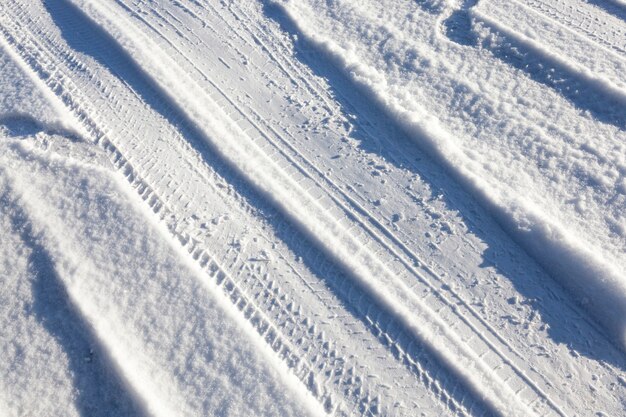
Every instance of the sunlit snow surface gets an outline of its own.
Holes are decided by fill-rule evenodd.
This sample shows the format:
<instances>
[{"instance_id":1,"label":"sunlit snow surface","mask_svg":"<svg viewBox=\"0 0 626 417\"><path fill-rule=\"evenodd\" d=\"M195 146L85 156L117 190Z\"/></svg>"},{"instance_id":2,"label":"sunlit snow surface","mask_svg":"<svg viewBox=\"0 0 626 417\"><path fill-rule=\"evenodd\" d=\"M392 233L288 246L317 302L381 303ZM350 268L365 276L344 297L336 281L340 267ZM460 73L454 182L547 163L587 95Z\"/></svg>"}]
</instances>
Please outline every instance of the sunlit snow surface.
<instances>
[{"instance_id":1,"label":"sunlit snow surface","mask_svg":"<svg viewBox=\"0 0 626 417\"><path fill-rule=\"evenodd\" d=\"M521 18L510 17L516 6L530 15L530 21L536 14L520 3L508 4L492 0L472 2L441 12L434 6L421 7L410 1L399 7L381 8L379 2L332 2L297 0L277 3L318 49L333 60L416 140L480 197L518 241L580 299L586 299L589 307L626 347L626 136L626 111L625 56L602 50L575 33L547 20L534 23L545 31L516 31ZM621 24L606 40L619 49L625 40ZM473 25L460 26L459 13L471 14Z\"/></svg>"},{"instance_id":2,"label":"sunlit snow surface","mask_svg":"<svg viewBox=\"0 0 626 417\"><path fill-rule=\"evenodd\" d=\"M149 1L48 0L0 3L0 410L10 416L285 416L296 415L379 416L617 416L626 413L626 6L623 0L393 0Z\"/></svg>"},{"instance_id":3,"label":"sunlit snow surface","mask_svg":"<svg viewBox=\"0 0 626 417\"><path fill-rule=\"evenodd\" d=\"M235 314L231 306L213 296L192 266L184 262L138 201L101 151L75 138L44 131L62 125L62 117L31 82L3 53L0 63L2 86L2 130L0 141L0 329L0 407L7 416L111 416L168 415L170 404L176 404L178 415L282 416L307 414L306 408L280 376L252 334Z\"/></svg>"}]
</instances>

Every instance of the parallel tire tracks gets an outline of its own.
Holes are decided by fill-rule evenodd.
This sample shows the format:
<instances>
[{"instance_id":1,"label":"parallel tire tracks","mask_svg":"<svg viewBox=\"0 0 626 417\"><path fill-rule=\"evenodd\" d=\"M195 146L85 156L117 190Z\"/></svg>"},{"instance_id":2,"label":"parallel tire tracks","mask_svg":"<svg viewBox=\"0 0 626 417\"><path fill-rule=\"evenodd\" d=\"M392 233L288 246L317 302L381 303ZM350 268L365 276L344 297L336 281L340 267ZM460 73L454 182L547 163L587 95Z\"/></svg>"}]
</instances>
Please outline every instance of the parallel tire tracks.
<instances>
[{"instance_id":1,"label":"parallel tire tracks","mask_svg":"<svg viewBox=\"0 0 626 417\"><path fill-rule=\"evenodd\" d=\"M561 1L563 0L547 2L544 0L523 0L522 3L534 9L543 14L547 18L565 25L574 31L583 35L602 46L612 50L622 55L622 57L626 56L626 25L617 18L609 15L587 3L581 1L571 2ZM607 28L610 28L618 33L610 33ZM612 24L606 24L608 19ZM564 13L568 8L570 12Z\"/></svg>"},{"instance_id":2,"label":"parallel tire tracks","mask_svg":"<svg viewBox=\"0 0 626 417\"><path fill-rule=\"evenodd\" d=\"M368 388L371 378L364 374L368 370L357 357L337 356L338 349L346 350L346 346L334 347L333 342L326 337L318 319L306 312L305 308L291 301L266 274L259 274L246 265L236 267L237 259L226 271L195 236L197 231L186 223L187 218L182 210L189 198L174 178L170 178L161 168L157 160L143 159L134 154L131 161L116 145L116 141L134 136L142 124L129 120L121 131L114 131L109 121L100 119L91 99L84 96L90 91L87 87L97 86L101 99L95 104L114 111L120 99L106 83L98 81L102 74L92 73L89 64L84 62L80 56L52 41L53 36L46 32L34 34L20 29L16 22L20 22L23 28L37 27L25 10L14 4L11 16L15 19L3 21L2 32L9 44L75 115L93 142L105 149L114 165L124 176L141 197L167 226L174 237L223 289L225 293L268 343L327 409L339 415L374 415L385 411L385 394L388 390ZM337 280L342 282L340 292L354 300L354 306L376 338L385 342L384 349L389 351L417 377L417 382L424 384L455 414L464 415L466 406L473 410L479 410L480 406L472 405L471 396L461 405L441 387L442 374L431 375L433 366L422 367L421 362L432 362L432 358L412 341L399 343L408 338L402 332L388 333L386 328L396 328L395 323L357 288L339 275ZM218 178L206 178L218 190L223 189ZM188 144L180 143L182 155L190 152ZM330 268L329 275L339 272Z\"/></svg>"},{"instance_id":3,"label":"parallel tire tracks","mask_svg":"<svg viewBox=\"0 0 626 417\"><path fill-rule=\"evenodd\" d=\"M289 139L285 138L268 124L265 131L259 129L262 136L275 147L278 151L327 194L331 198L333 203L339 205L345 212L347 216L353 219L379 244L389 253L391 258L400 259L402 266L393 270L399 274L403 274L402 267L410 271L409 275L418 278L425 287L424 292L431 292L446 305L457 313L458 320L467 323L476 335L484 340L508 364L525 379L524 373L513 364L508 356L497 350L501 349L523 361L523 357L512 347L466 302L449 287L443 285L445 281L433 271L390 230L373 214L368 211L339 186L335 183L295 148L290 145ZM260 30L255 32L248 26L251 19L238 5L232 4L229 9L248 32L249 36L264 49L273 60L280 61L281 52L273 51L269 41L262 39L264 32ZM241 110L242 103L235 104L230 98L225 97L237 110L243 118L254 124L253 118ZM322 101L326 102L318 88L306 82L305 87ZM285 68L289 66L288 59L281 58L287 62L277 64L295 84L301 81L293 78ZM501 346L499 346L483 334L490 334ZM201 14L202 10L196 9L193 14ZM533 382L527 379L527 383L532 386ZM170 22L162 21L160 26ZM213 12L220 13L214 7Z\"/></svg>"},{"instance_id":4,"label":"parallel tire tracks","mask_svg":"<svg viewBox=\"0 0 626 417\"><path fill-rule=\"evenodd\" d=\"M389 399L380 400L380 387L368 383L357 359L339 355L330 340L310 322L317 320L310 316L298 317L295 313L303 308L288 301L288 297L261 271L252 271L236 259L228 267L214 257L197 236L201 234L183 210L190 198L174 177L164 184L165 176L156 160L131 149L119 150L125 135L134 135L137 128L130 124L120 131L97 116L99 109L114 106L119 98L110 94L108 88L78 55L53 40L53 34L29 32L37 24L19 4L0 7L11 20L3 18L2 34L11 46L76 116L93 141L105 149L116 167L167 226L174 237L220 286L235 305L324 406L329 413L372 415L389 412ZM412 289L449 328L463 337L463 349L470 349L496 378L512 389L521 403L540 415L563 414L558 407L525 373L517 363L523 359L466 303L453 292L440 290L437 275L425 268L418 269L413 265L420 260L390 231L293 148L288 147L289 141L269 126L262 126L246 113L222 90L212 83L216 100L223 104L228 115L238 115L239 126L268 153L279 157L284 169L324 206L334 208L333 212L353 235L372 249L389 270L416 285ZM366 326L407 369L455 414L484 413L483 407L458 383L445 376L449 370L436 372L435 378L422 364L433 353L423 349L399 324L397 320L361 288L346 278L334 284L334 292L350 301L350 307L366 322ZM196 155L183 136L171 128L165 136L177 138L179 151L186 155ZM220 193L219 180L196 169L191 170ZM92 102L83 91L89 81L98 87L98 102ZM197 163L192 156L188 163L192 166Z\"/></svg>"}]
</instances>

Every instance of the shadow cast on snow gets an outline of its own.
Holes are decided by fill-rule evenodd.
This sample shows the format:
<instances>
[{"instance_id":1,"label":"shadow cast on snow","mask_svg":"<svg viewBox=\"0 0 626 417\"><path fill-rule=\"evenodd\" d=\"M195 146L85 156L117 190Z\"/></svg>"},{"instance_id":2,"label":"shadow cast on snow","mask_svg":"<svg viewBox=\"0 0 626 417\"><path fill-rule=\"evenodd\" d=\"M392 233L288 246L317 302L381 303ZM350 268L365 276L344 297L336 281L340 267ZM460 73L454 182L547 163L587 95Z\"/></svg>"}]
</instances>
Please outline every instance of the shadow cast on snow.
<instances>
[{"instance_id":1,"label":"shadow cast on snow","mask_svg":"<svg viewBox=\"0 0 626 417\"><path fill-rule=\"evenodd\" d=\"M324 278L350 311L371 329L368 313L352 303L350 292L343 290L349 271L343 271L335 265L321 267L319 260L325 249L311 244L305 233L285 219L271 201L249 183L226 161L221 159L187 115L170 102L169 98L147 77L113 38L66 0L51 0L46 2L47 9L71 48L92 57L131 87L152 108L178 129L211 167L226 181L236 187L237 191L275 230L277 234L289 247L317 275ZM494 236L504 242L503 233L490 219L476 216L472 205L464 202L474 200L459 188L449 175L418 150L413 141L399 131L393 122L366 95L354 88L348 80L311 45L300 36L296 46L296 56L316 74L328 80L337 99L348 114L356 112L364 119L376 120L375 135L366 134L357 125L352 134L366 151L376 153L389 162L413 171L427 180L433 189L444 195L448 206L462 215L470 226L478 222L480 227L471 230L490 246L495 245ZM549 332L555 341L568 344L576 351L593 358L610 362L626 370L623 358L605 344L592 342L599 339L591 330L576 337L566 329L559 329L561 311L569 302L563 295L560 303L538 302L536 306L555 331ZM514 265L505 262L498 265L500 272L511 280L525 296L539 300L547 299L544 288L526 286L515 270ZM293 34L299 33L290 20L278 8L267 5L265 9L266 15L278 22L284 31ZM522 252L514 243L508 243L512 250ZM435 355L421 349L416 355ZM404 343L416 350L415 343L409 340ZM424 362L431 367L436 367L434 360ZM372 302L363 290L364 299ZM446 372L433 368L437 373Z\"/></svg>"},{"instance_id":2,"label":"shadow cast on snow","mask_svg":"<svg viewBox=\"0 0 626 417\"><path fill-rule=\"evenodd\" d=\"M0 127L4 129L9 136L31 136L44 130L40 123L32 117L24 115L17 116L12 115L10 116L0 118Z\"/></svg>"},{"instance_id":3,"label":"shadow cast on snow","mask_svg":"<svg viewBox=\"0 0 626 417\"><path fill-rule=\"evenodd\" d=\"M443 195L446 206L460 215L470 231L489 247L482 253L485 261L481 267L494 267L502 275L510 280L518 291L530 300L549 326L549 335L555 342L566 344L571 351L590 358L611 363L626 370L626 361L621 351L605 343L609 336L591 320L585 320L586 326L579 326L580 319L589 316L577 306L570 295L552 279L549 283L541 282L541 276L530 277L518 270L519 262L513 262L510 254L534 267L529 269L540 271L541 275L546 276L543 271L520 246L511 240L486 209L481 208L479 203L444 169L421 151L412 138L400 129L390 116L369 97L367 92L355 87L354 83L336 67L330 59L303 36L298 36L294 42L295 56L315 74L327 81L335 99L340 103L346 114L357 114L361 120L374 121L368 128L374 132L365 132L357 123L350 135L358 140L363 150L380 156L389 163L417 174L430 186L434 194ZM279 7L268 5L264 9L266 15L278 23L283 31L292 35L299 35L299 31L293 22ZM459 39L470 39L456 32ZM469 0L470 5L476 0Z\"/></svg>"},{"instance_id":4,"label":"shadow cast on snow","mask_svg":"<svg viewBox=\"0 0 626 417\"><path fill-rule=\"evenodd\" d=\"M626 4L620 2L620 0L585 0L589 3L603 10L607 13L612 15L617 18L623 20L621 21L626 22Z\"/></svg>"},{"instance_id":5,"label":"shadow cast on snow","mask_svg":"<svg viewBox=\"0 0 626 417\"><path fill-rule=\"evenodd\" d=\"M538 54L523 44L510 37L498 32L500 40L496 43L483 42L482 47L488 50L497 58L512 67L524 72L529 78L554 90L579 109L590 113L592 117L604 123L613 125L622 130L626 130L626 104L605 92L593 82L557 61Z\"/></svg>"},{"instance_id":6,"label":"shadow cast on snow","mask_svg":"<svg viewBox=\"0 0 626 417\"><path fill-rule=\"evenodd\" d=\"M80 137L74 132L63 127L54 126L50 126L42 123L29 114L11 114L0 117L0 134L5 134L9 136L18 138L30 136L33 136L41 132L50 135L59 135L73 142L77 142L81 141Z\"/></svg>"},{"instance_id":7,"label":"shadow cast on snow","mask_svg":"<svg viewBox=\"0 0 626 417\"><path fill-rule=\"evenodd\" d=\"M589 112L591 116L604 123L613 125L622 130L626 130L626 104L603 91L594 83L570 68L547 56L538 54L525 45L506 35L496 30L499 39L496 43L489 40L481 42L473 27L473 22L469 10L477 4L478 0L466 0L459 9L454 11L443 23L443 32L451 41L463 46L480 47L490 51L493 56L512 67L525 73L529 78L554 90L580 110ZM605 3L601 1L593 0L592 3Z\"/></svg>"},{"instance_id":8,"label":"shadow cast on snow","mask_svg":"<svg viewBox=\"0 0 626 417\"><path fill-rule=\"evenodd\" d=\"M343 305L372 332L384 344L388 343L386 338L377 331L376 326L408 334L384 309L377 306L376 301L364 290L354 285L345 285L354 281L348 277L350 271L344 271L330 260L323 248L315 245L299 227L285 218L270 200L243 178L241 174L226 161L221 159L187 115L170 102L167 96L141 71L124 50L107 34L78 9L65 0L51 0L46 3L48 11L70 47L92 57L126 83L154 110L176 127L214 170L230 184L236 187L237 191L273 229L276 234L289 248L315 274L325 280ZM435 352L430 352L414 340L407 337L402 337L397 340L399 346L413 358L421 358L420 365L430 374L436 376L443 387L449 384L456 386L458 382L452 374L438 364ZM477 410L487 410L486 406L476 402L472 407ZM471 398L459 395L458 402L464 404ZM410 368L416 366L405 360L405 366ZM376 407L376 403L371 403L362 407ZM454 393L458 391L451 386L449 391ZM361 412L365 413L367 409L361 408ZM489 415L488 410L481 415Z\"/></svg>"},{"instance_id":9,"label":"shadow cast on snow","mask_svg":"<svg viewBox=\"0 0 626 417\"><path fill-rule=\"evenodd\" d=\"M458 44L468 46L477 46L477 38L472 29L472 24L471 17L469 13L469 9L477 4L478 0L465 0L460 8L452 12L449 17L442 22L443 26L443 33L452 41Z\"/></svg>"},{"instance_id":10,"label":"shadow cast on snow","mask_svg":"<svg viewBox=\"0 0 626 417\"><path fill-rule=\"evenodd\" d=\"M111 363L106 353L102 352L99 344L89 324L75 309L57 272L51 255L33 232L29 219L6 193L0 197L0 204L4 207L12 207L16 210L9 214L13 229L18 234L30 253L28 261L30 273L32 274L32 289L33 300L28 312L34 316L55 340L66 355L69 370L73 378L72 382L76 392L75 405L80 415L87 417L129 416L139 416L143 415L134 397L125 389L125 385L117 373L115 365ZM44 370L46 365L40 364Z\"/></svg>"}]
</instances>

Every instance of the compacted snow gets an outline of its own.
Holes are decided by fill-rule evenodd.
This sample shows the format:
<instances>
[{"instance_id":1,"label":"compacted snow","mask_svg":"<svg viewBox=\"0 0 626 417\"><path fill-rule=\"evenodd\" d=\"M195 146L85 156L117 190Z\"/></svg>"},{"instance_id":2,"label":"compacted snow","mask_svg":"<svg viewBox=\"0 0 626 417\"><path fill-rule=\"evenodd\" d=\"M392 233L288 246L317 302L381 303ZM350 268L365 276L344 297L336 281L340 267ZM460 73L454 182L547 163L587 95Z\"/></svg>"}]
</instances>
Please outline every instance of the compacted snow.
<instances>
[{"instance_id":1,"label":"compacted snow","mask_svg":"<svg viewBox=\"0 0 626 417\"><path fill-rule=\"evenodd\" d=\"M0 408L8 415L113 415L192 416L211 415L518 416L623 415L626 411L626 10L622 1L469 0L465 1L274 0L259 1L38 0L0 2L0 349Z\"/></svg>"},{"instance_id":2,"label":"compacted snow","mask_svg":"<svg viewBox=\"0 0 626 417\"><path fill-rule=\"evenodd\" d=\"M456 35L447 37L445 28L458 12L443 12L409 2L399 7L380 7L380 2L323 2L291 1L284 4L285 11L306 36L343 69L356 84L372 94L377 102L421 145L478 195L518 241L567 287L581 298L626 346L626 135L626 112L625 57L601 50L596 52L591 42L582 43L575 31L559 28L558 38L578 55L570 56L542 32L532 41L524 31L510 28L521 22L509 13L517 4L483 1L471 10L476 23L475 28L467 28L467 42L459 42ZM571 100L533 80L534 72L546 72L570 89L580 89ZM608 75L597 73L613 69L595 58L596 54L614 62L614 71ZM581 108L597 106L599 114L581 114ZM549 32L551 19L545 18L537 26ZM601 106L597 103L599 94L606 98ZM521 62L513 66L508 63L511 58ZM616 44L626 38L614 35ZM520 65L531 74L516 70ZM491 24L496 12L497 24Z\"/></svg>"},{"instance_id":3,"label":"compacted snow","mask_svg":"<svg viewBox=\"0 0 626 417\"><path fill-rule=\"evenodd\" d=\"M227 301L213 295L215 288L205 282L195 266L185 260L176 244L172 244L122 176L118 175L102 151L76 138L46 132L32 120L43 120L51 127L65 120L27 78L3 54L3 80L10 81L4 112L10 131L4 131L0 142L1 260L0 322L3 330L0 339L0 406L7 415L98 416L174 415L190 415L276 416L316 414L303 390L297 388L263 343Z\"/></svg>"}]
</instances>

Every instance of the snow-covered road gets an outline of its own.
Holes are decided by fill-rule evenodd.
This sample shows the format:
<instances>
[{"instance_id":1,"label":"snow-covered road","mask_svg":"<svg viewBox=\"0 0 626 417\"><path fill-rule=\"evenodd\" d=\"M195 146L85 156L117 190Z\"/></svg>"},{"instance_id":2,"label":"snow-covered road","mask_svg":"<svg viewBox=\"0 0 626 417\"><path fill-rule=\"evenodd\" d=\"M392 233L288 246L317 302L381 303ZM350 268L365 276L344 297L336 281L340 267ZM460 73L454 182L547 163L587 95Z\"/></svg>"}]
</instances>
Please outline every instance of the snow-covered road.
<instances>
[{"instance_id":1,"label":"snow-covered road","mask_svg":"<svg viewBox=\"0 0 626 417\"><path fill-rule=\"evenodd\" d=\"M517 0L441 1L251 1L48 0L0 2L0 204L2 239L1 324L0 406L11 415L386 415L617 416L626 413L626 12L621 2Z\"/></svg>"}]
</instances>

